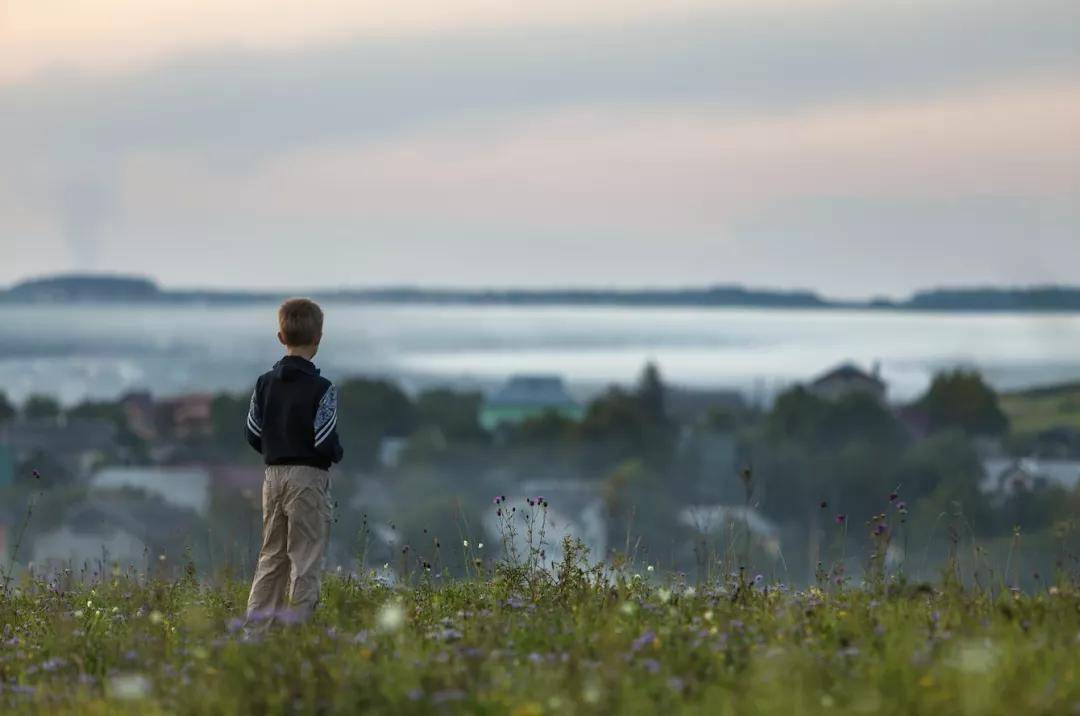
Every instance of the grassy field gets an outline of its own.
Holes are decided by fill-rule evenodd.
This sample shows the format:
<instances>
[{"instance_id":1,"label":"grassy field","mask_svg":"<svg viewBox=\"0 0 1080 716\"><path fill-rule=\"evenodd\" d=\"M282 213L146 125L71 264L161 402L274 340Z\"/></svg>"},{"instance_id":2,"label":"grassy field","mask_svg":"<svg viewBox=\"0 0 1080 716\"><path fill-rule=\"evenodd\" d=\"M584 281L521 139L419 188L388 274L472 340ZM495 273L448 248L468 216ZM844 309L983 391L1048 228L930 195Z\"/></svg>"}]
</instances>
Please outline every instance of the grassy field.
<instances>
[{"instance_id":1,"label":"grassy field","mask_svg":"<svg viewBox=\"0 0 1080 716\"><path fill-rule=\"evenodd\" d=\"M0 711L15 713L320 713L627 714L681 713L1080 714L1080 589L1065 580L1029 595L1006 589L971 591L948 579L939 586L905 584L894 578L859 588L834 584L798 592L733 575L720 583L692 585L646 573L586 571L567 563L558 575L517 568L494 570L471 579L447 582L429 575L408 586L391 586L368 579L328 575L316 619L303 625L276 624L262 635L246 633L239 620L248 585L231 579L211 586L190 573L174 581L119 572L90 584L23 580L0 599Z\"/></svg>"},{"instance_id":2,"label":"grassy field","mask_svg":"<svg viewBox=\"0 0 1080 716\"><path fill-rule=\"evenodd\" d=\"M1034 433L1054 427L1065 426L1080 429L1080 384L1073 384L1003 394L1000 399L1002 408L1009 418L1013 432L1020 433Z\"/></svg>"}]
</instances>

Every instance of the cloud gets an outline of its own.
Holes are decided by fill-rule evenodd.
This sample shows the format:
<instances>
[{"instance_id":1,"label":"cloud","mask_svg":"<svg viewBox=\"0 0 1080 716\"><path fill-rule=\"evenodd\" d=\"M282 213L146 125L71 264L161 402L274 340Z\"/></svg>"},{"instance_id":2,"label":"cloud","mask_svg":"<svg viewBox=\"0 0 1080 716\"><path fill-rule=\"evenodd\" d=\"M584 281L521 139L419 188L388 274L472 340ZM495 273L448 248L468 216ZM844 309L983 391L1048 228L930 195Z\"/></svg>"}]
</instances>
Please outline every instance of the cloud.
<instances>
[{"instance_id":1,"label":"cloud","mask_svg":"<svg viewBox=\"0 0 1080 716\"><path fill-rule=\"evenodd\" d=\"M690 283L741 279L770 267L775 284L830 285L847 273L851 290L902 290L931 276L914 268L883 282L872 256L908 236L921 246L951 246L966 260L938 261L960 277L982 275L967 259L967 235L985 234L986 262L1030 277L1056 271L1018 262L1010 244L1036 230L1063 256L1077 227L1075 126L1080 118L1080 7L1070 0L964 0L948 3L738 3L715 9L691 3L655 17L640 8L622 20L610 9L575 24L569 14L454 23L305 45L319 32L245 46L187 49L165 60L149 49L126 72L40 73L0 87L0 147L10 179L0 185L0 227L0 246L19 244L19 266L0 268L0 279L13 279L55 256L64 236L70 236L69 265L156 273L172 283L277 285L304 283ZM870 254L857 273L829 266L849 256L855 243ZM797 239L799 265L777 262ZM262 263L237 278L236 267L253 258ZM95 235L90 253L77 242ZM296 251L298 236L313 255Z\"/></svg>"},{"instance_id":2,"label":"cloud","mask_svg":"<svg viewBox=\"0 0 1080 716\"><path fill-rule=\"evenodd\" d=\"M576 105L693 102L743 112L777 112L857 98L921 97L1019 77L1075 73L1080 65L1080 6L1070 0L1034 0L1005 4L984 0L945 3L830 5L811 12L770 7L758 12L719 12L638 24L505 29L419 37L367 37L356 41L284 51L225 50L190 54L133 75L95 77L46 75L36 81L0 88L0 142L6 154L81 152L88 142L104 153L149 146L189 151L232 151L239 157L256 158L304 143L338 137L375 138L467 117L490 127L502 112L533 111Z\"/></svg>"}]
</instances>

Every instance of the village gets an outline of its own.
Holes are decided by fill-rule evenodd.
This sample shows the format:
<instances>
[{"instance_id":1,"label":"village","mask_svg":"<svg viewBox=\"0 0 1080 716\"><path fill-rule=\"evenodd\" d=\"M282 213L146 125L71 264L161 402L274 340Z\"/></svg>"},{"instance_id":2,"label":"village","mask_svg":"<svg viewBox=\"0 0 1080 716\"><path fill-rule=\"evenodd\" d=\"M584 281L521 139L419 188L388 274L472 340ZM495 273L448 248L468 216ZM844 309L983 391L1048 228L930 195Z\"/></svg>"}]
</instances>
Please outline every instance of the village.
<instances>
[{"instance_id":1,"label":"village","mask_svg":"<svg viewBox=\"0 0 1080 716\"><path fill-rule=\"evenodd\" d=\"M776 458L799 440L796 422L812 419L846 434L835 438L837 455L855 449L848 439L865 431L869 441L884 440L911 479L897 488L909 501L937 499L933 489L914 495L914 485L929 478L913 469L918 452L950 439L948 450L969 449L978 463L968 470L982 510L1001 510L1003 523L1038 517L1053 526L1040 503L1076 493L1080 478L1080 431L1065 424L1017 438L1002 424L958 424L963 440L943 431L941 408L927 399L903 405L889 403L887 385L876 366L866 370L847 362L788 389L768 409L751 405L735 391L685 389L664 384L655 365L646 367L638 387L614 388L587 401L578 400L557 375L516 375L486 395L435 388L413 398L386 380L358 380L343 385L343 402L358 413L341 424L347 460L334 476L335 536L329 563L351 570L377 569L391 578L419 564L461 570L461 557L451 547L465 530L494 556L500 537L494 514L485 508L492 495L543 496L549 505L548 554L557 560L562 536L580 537L598 559L613 550L642 549L642 555L685 569L701 562L703 544L726 550L739 540L768 558L802 565L804 578L830 547L825 527L833 516L812 514L819 504L845 502L841 478L806 474L798 460ZM117 566L168 569L186 557L209 567L244 573L257 553L262 467L240 438L245 397L202 393L161 398L140 390L110 403L86 403L66 410L42 397L29 400L0 424L0 553L11 554L20 538L18 561L31 569L97 572ZM849 480L872 482L884 494L891 490L874 460L885 452L872 448ZM830 407L839 411L836 418L806 416ZM35 514L24 528L25 510L32 499Z\"/></svg>"}]
</instances>

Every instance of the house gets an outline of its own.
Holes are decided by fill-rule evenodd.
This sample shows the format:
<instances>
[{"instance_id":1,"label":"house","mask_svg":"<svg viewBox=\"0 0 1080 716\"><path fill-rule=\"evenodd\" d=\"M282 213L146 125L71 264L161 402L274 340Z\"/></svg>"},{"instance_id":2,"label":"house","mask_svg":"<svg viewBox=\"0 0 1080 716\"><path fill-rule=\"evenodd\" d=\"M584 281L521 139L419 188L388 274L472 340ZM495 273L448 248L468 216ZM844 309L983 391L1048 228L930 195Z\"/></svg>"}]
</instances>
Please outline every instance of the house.
<instances>
[{"instance_id":1,"label":"house","mask_svg":"<svg viewBox=\"0 0 1080 716\"><path fill-rule=\"evenodd\" d=\"M203 516L208 512L210 502L210 486L211 478L208 470L196 467L108 467L97 472L91 480L91 487L95 489L119 489L126 488L144 491L148 494L157 496L173 507L190 509Z\"/></svg>"},{"instance_id":2,"label":"house","mask_svg":"<svg viewBox=\"0 0 1080 716\"><path fill-rule=\"evenodd\" d=\"M143 441L153 441L158 435L158 429L156 409L152 396L149 392L139 391L126 394L119 401L124 414L128 430Z\"/></svg>"},{"instance_id":3,"label":"house","mask_svg":"<svg viewBox=\"0 0 1080 716\"><path fill-rule=\"evenodd\" d=\"M120 403L124 411L128 429L135 435L146 442L161 438L185 439L207 437L213 434L212 408L213 395L205 393L188 394L155 401L149 392L132 392L122 397Z\"/></svg>"},{"instance_id":4,"label":"house","mask_svg":"<svg viewBox=\"0 0 1080 716\"><path fill-rule=\"evenodd\" d=\"M213 432L212 412L213 396L207 393L196 393L173 397L161 402L161 409L169 432L174 438L185 439L211 436Z\"/></svg>"},{"instance_id":5,"label":"house","mask_svg":"<svg viewBox=\"0 0 1080 716\"><path fill-rule=\"evenodd\" d=\"M539 375L518 375L510 378L506 384L487 399L481 411L480 420L482 426L488 430L493 430L503 425L515 425L529 419L539 417L551 411L570 419L579 420L584 415L580 405L569 395L561 378L557 376Z\"/></svg>"},{"instance_id":6,"label":"house","mask_svg":"<svg viewBox=\"0 0 1080 716\"><path fill-rule=\"evenodd\" d=\"M1070 490L1075 490L1080 483L1080 460L1065 460L1026 458L991 458L983 461L984 478L979 487L985 493L1006 495L1021 491L1027 491L1046 486L1055 486Z\"/></svg>"},{"instance_id":7,"label":"house","mask_svg":"<svg viewBox=\"0 0 1080 716\"><path fill-rule=\"evenodd\" d=\"M563 558L562 546L564 538L580 539L588 550L588 560L599 561L605 557L608 547L608 517L597 481L559 478L526 480L511 489L522 497L512 497L510 502L519 505L528 497L543 496L548 504L545 528L545 563L558 562ZM498 545L504 539L497 516L488 510L483 519L483 525L489 544ZM514 537L514 546L520 554L528 554L527 535L525 531L519 531Z\"/></svg>"},{"instance_id":8,"label":"house","mask_svg":"<svg viewBox=\"0 0 1080 716\"><path fill-rule=\"evenodd\" d=\"M195 516L191 510L172 506L161 500L134 494L91 494L85 500L69 508L62 525L33 537L28 553L32 562L45 568L69 565L75 568L85 565L103 567L113 563L142 566L155 555L164 554L177 555L190 542Z\"/></svg>"},{"instance_id":9,"label":"house","mask_svg":"<svg viewBox=\"0 0 1080 716\"><path fill-rule=\"evenodd\" d=\"M723 534L734 526L740 529L748 528L751 534L766 540L776 539L779 534L779 527L754 508L736 505L712 504L690 505L679 511L677 518L679 523L693 529L702 535Z\"/></svg>"},{"instance_id":10,"label":"house","mask_svg":"<svg viewBox=\"0 0 1080 716\"><path fill-rule=\"evenodd\" d=\"M78 419L58 422L51 420L33 420L9 422L0 428L0 445L5 446L8 458L13 466L32 460L42 459L77 478L88 472L98 463L112 455L117 450L118 427L113 421L96 419Z\"/></svg>"},{"instance_id":11,"label":"house","mask_svg":"<svg viewBox=\"0 0 1080 716\"><path fill-rule=\"evenodd\" d=\"M876 363L871 373L867 373L852 363L845 363L821 375L812 381L809 386L810 392L823 399L833 401L855 394L868 394L884 404L886 397L887 385L880 377L879 367Z\"/></svg>"}]
</instances>

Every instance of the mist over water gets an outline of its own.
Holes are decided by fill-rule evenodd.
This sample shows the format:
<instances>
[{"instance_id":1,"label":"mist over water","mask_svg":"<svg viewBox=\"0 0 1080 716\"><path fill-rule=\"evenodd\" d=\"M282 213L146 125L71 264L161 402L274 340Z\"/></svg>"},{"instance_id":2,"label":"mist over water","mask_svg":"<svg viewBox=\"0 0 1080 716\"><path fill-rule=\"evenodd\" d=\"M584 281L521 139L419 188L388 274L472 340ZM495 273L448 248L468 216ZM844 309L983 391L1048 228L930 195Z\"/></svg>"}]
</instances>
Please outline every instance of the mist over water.
<instances>
[{"instance_id":1,"label":"mist over water","mask_svg":"<svg viewBox=\"0 0 1080 716\"><path fill-rule=\"evenodd\" d=\"M326 340L316 362L334 380L367 373L392 377L413 388L436 384L487 387L514 373L559 373L578 394L587 395L611 382L631 382L647 360L657 361L672 384L737 389L751 399L766 400L782 387L808 378L842 361L853 360L868 368L879 362L893 400L909 400L925 388L934 371L956 365L977 367L998 390L1080 379L1080 316L1072 314L1003 314L713 308L414 306L327 304ZM6 305L0 323L0 388L17 401L33 393L53 393L69 404L85 398L110 398L139 387L160 395L199 391L248 391L254 377L279 357L274 303L221 306L80 305Z\"/></svg>"}]
</instances>

